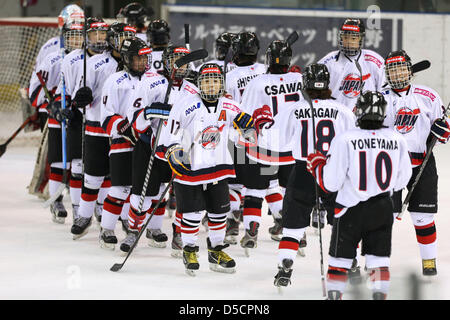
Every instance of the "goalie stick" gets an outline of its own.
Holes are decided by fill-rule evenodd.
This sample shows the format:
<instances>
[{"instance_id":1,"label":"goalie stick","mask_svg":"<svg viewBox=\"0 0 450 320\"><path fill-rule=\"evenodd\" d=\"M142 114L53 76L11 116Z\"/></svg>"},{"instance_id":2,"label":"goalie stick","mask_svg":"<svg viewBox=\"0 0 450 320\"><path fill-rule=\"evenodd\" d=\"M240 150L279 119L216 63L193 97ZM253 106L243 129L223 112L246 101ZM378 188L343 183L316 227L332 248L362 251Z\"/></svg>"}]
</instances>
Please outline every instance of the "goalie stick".
<instances>
[{"instance_id":1,"label":"goalie stick","mask_svg":"<svg viewBox=\"0 0 450 320\"><path fill-rule=\"evenodd\" d=\"M192 52L182 57L175 61L166 92L164 102L166 104L168 103L173 84L173 80L175 76L176 71L181 67L194 61L203 59L208 56L208 52L204 49L200 49ZM160 119L158 125L155 137L154 147L153 147L149 161L139 201L138 212L141 212L143 205L152 168L159 139L161 133L164 120ZM154 208L146 223L141 229L135 241L129 251L123 263L113 265L110 270L115 272L121 269L136 245L151 219L156 209L159 205L172 184L174 177L171 180L168 184L156 206ZM193 144L191 146L192 149Z\"/></svg>"},{"instance_id":2,"label":"goalie stick","mask_svg":"<svg viewBox=\"0 0 450 320\"><path fill-rule=\"evenodd\" d=\"M433 136L430 143L427 148L426 155L421 165L418 173L411 188L408 192L403 203L401 208L401 212L397 215L396 219L401 221L403 213L406 209L407 205L408 205L413 192L422 175L428 161L431 155L433 149L437 141L437 137ZM450 102L444 112L442 119L445 119L448 115L450 111Z\"/></svg>"}]
</instances>

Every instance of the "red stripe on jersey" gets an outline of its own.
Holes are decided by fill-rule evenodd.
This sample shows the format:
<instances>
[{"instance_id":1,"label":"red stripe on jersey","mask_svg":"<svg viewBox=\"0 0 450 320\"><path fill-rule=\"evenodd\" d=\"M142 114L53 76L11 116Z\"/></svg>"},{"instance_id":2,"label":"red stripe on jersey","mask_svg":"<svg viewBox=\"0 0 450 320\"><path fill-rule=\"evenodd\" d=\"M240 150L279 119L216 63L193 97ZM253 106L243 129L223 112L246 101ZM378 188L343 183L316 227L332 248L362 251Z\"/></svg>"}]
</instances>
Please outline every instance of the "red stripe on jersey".
<instances>
[{"instance_id":1,"label":"red stripe on jersey","mask_svg":"<svg viewBox=\"0 0 450 320\"><path fill-rule=\"evenodd\" d=\"M181 233L190 234L194 234L199 232L199 228L187 229L186 229L183 227L181 227Z\"/></svg>"},{"instance_id":2,"label":"red stripe on jersey","mask_svg":"<svg viewBox=\"0 0 450 320\"><path fill-rule=\"evenodd\" d=\"M278 249L288 249L292 250L297 251L299 247L299 243L297 242L290 241L286 241L282 240L283 241L280 241Z\"/></svg>"},{"instance_id":3,"label":"red stripe on jersey","mask_svg":"<svg viewBox=\"0 0 450 320\"><path fill-rule=\"evenodd\" d=\"M98 194L92 194L82 193L81 196L81 198L83 201L90 202L96 201L98 197Z\"/></svg>"},{"instance_id":4,"label":"red stripe on jersey","mask_svg":"<svg viewBox=\"0 0 450 320\"><path fill-rule=\"evenodd\" d=\"M97 127L86 125L85 130L86 128L86 132L98 133L105 134L107 133L102 129L104 128L98 127Z\"/></svg>"},{"instance_id":5,"label":"red stripe on jersey","mask_svg":"<svg viewBox=\"0 0 450 320\"><path fill-rule=\"evenodd\" d=\"M262 153L258 152L256 148L245 148L248 150L246 150L248 155L263 161L271 162L286 163L292 162L295 161L292 155L280 156L279 155L275 156L271 156L266 153Z\"/></svg>"},{"instance_id":6,"label":"red stripe on jersey","mask_svg":"<svg viewBox=\"0 0 450 320\"><path fill-rule=\"evenodd\" d=\"M51 172L49 176L49 180L60 182L62 182L62 178L63 176L62 174L58 174L54 173Z\"/></svg>"},{"instance_id":7,"label":"red stripe on jersey","mask_svg":"<svg viewBox=\"0 0 450 320\"><path fill-rule=\"evenodd\" d=\"M227 176L228 175L235 175L235 170L233 169L223 169L225 170L221 170L214 172L210 173L196 176L189 176L185 175L176 177L178 178L176 179L180 181L193 182L198 182L211 180L216 179Z\"/></svg>"},{"instance_id":8,"label":"red stripe on jersey","mask_svg":"<svg viewBox=\"0 0 450 320\"><path fill-rule=\"evenodd\" d=\"M107 188L111 187L111 180L109 179L105 179L102 184L101 187L102 188Z\"/></svg>"},{"instance_id":9,"label":"red stripe on jersey","mask_svg":"<svg viewBox=\"0 0 450 320\"><path fill-rule=\"evenodd\" d=\"M111 144L110 149L113 150L117 150L124 149L133 148L132 144L129 142L125 142L121 143Z\"/></svg>"},{"instance_id":10,"label":"red stripe on jersey","mask_svg":"<svg viewBox=\"0 0 450 320\"><path fill-rule=\"evenodd\" d=\"M49 117L48 120L48 124L51 125L51 124L56 125L60 125L60 123L55 119L51 117Z\"/></svg>"},{"instance_id":11,"label":"red stripe on jersey","mask_svg":"<svg viewBox=\"0 0 450 320\"><path fill-rule=\"evenodd\" d=\"M327 274L327 279L332 281L334 280L335 281L346 282L348 278L348 270L344 268L340 268L331 266L329 266Z\"/></svg>"},{"instance_id":12,"label":"red stripe on jersey","mask_svg":"<svg viewBox=\"0 0 450 320\"><path fill-rule=\"evenodd\" d=\"M273 194L267 195L265 198L268 203L271 203L283 200L283 198L281 194L279 193L275 193Z\"/></svg>"},{"instance_id":13,"label":"red stripe on jersey","mask_svg":"<svg viewBox=\"0 0 450 320\"><path fill-rule=\"evenodd\" d=\"M226 223L214 223L208 222L208 227L212 230L220 230L225 228L226 227Z\"/></svg>"},{"instance_id":14,"label":"red stripe on jersey","mask_svg":"<svg viewBox=\"0 0 450 320\"><path fill-rule=\"evenodd\" d=\"M390 281L390 275L389 268L385 267L381 267L383 268L377 268L371 271L370 274L370 279L372 282L379 281Z\"/></svg>"},{"instance_id":15,"label":"red stripe on jersey","mask_svg":"<svg viewBox=\"0 0 450 320\"><path fill-rule=\"evenodd\" d=\"M69 184L71 188L81 188L82 186L82 180L80 179L74 179L72 176L69 183Z\"/></svg>"}]
</instances>

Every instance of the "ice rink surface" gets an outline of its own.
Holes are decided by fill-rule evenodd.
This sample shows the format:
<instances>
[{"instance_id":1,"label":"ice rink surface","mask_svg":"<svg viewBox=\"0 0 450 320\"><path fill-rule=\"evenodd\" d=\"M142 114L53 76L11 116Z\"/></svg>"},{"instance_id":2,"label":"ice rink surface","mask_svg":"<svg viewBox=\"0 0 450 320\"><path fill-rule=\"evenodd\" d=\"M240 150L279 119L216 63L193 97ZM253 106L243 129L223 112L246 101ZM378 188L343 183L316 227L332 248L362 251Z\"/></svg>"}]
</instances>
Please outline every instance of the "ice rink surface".
<instances>
[{"instance_id":1,"label":"ice rink surface","mask_svg":"<svg viewBox=\"0 0 450 320\"><path fill-rule=\"evenodd\" d=\"M291 285L280 295L273 285L273 278L277 271L277 251L278 243L271 240L267 230L272 224L272 217L267 215L265 205L263 209L263 219L257 248L252 250L249 259L239 245L232 246L225 251L236 260L237 270L236 274L226 274L210 271L208 267L205 230L202 226L199 237L200 255L200 269L195 278L185 274L182 260L170 257L171 219L166 215L162 229L169 235L169 245L164 249L149 247L145 235L120 272L114 273L109 270L114 263L121 263L125 257L120 254L117 245L115 252L101 249L98 242L99 226L93 222L87 235L75 242L69 230L72 224L70 198L66 192L64 200L69 215L64 225L53 224L48 207L43 209L43 200L28 194L27 187L31 178L38 147L19 147L11 145L0 159L0 230L1 242L0 277L0 299L37 299L138 300L142 299L173 300L249 300L322 300L319 245L319 238L311 227L307 232L306 257L296 257ZM439 178L439 212L436 217L438 245L437 276L430 281L421 277L421 260L413 226L408 214L394 224L391 263L391 287L388 299L402 300L411 298L411 286L410 277L413 273L419 277L420 298L430 300L450 299L450 231L450 196L450 146L440 145L436 149ZM364 282L359 286L348 286L343 299L370 299L369 290ZM331 229L328 225L323 231L324 273L327 269L327 255ZM118 223L116 230L119 242L125 237ZM242 223L239 239L243 236Z\"/></svg>"}]
</instances>

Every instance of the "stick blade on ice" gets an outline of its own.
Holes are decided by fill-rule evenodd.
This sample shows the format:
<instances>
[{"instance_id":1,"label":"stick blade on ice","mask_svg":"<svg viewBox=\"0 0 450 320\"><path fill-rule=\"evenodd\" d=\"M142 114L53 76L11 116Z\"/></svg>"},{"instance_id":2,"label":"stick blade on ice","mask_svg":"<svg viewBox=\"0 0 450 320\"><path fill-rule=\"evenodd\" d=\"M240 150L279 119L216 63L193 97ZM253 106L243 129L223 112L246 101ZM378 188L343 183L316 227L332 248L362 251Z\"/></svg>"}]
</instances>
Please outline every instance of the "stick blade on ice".
<instances>
[{"instance_id":1,"label":"stick blade on ice","mask_svg":"<svg viewBox=\"0 0 450 320\"><path fill-rule=\"evenodd\" d=\"M115 272L120 271L123 265L124 264L114 264L110 269L110 271Z\"/></svg>"}]
</instances>

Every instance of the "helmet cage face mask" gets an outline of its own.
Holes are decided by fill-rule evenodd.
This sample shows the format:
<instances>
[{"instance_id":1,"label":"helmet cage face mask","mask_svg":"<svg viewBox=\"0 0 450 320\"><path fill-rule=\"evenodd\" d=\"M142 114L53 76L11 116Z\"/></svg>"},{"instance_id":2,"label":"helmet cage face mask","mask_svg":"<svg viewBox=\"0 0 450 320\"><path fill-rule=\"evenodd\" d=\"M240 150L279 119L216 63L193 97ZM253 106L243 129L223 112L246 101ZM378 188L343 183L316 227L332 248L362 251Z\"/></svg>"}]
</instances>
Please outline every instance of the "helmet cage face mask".
<instances>
[{"instance_id":1,"label":"helmet cage face mask","mask_svg":"<svg viewBox=\"0 0 450 320\"><path fill-rule=\"evenodd\" d=\"M180 58L186 55L191 52L186 48L182 47L177 47L170 51L171 52L166 55L164 55L163 60L164 68L170 77L172 75L174 62ZM185 77L189 72L189 64L187 64L176 70L175 73L174 78L177 79L181 79Z\"/></svg>"},{"instance_id":2,"label":"helmet cage face mask","mask_svg":"<svg viewBox=\"0 0 450 320\"><path fill-rule=\"evenodd\" d=\"M406 60L405 56L399 55L386 59L385 64L385 72L386 78L388 83L392 89L401 89L405 88L409 86L412 78L411 62Z\"/></svg>"},{"instance_id":3,"label":"helmet cage face mask","mask_svg":"<svg viewBox=\"0 0 450 320\"><path fill-rule=\"evenodd\" d=\"M107 40L107 36L108 26L105 22L95 22L90 24L87 30L87 48L91 50L96 53L100 53L106 50L108 46Z\"/></svg>"},{"instance_id":4,"label":"helmet cage face mask","mask_svg":"<svg viewBox=\"0 0 450 320\"><path fill-rule=\"evenodd\" d=\"M197 81L197 85L199 89L201 98L207 101L215 101L222 97L225 91L224 86L224 76L222 71L218 65L207 65L201 69Z\"/></svg>"},{"instance_id":5,"label":"helmet cage face mask","mask_svg":"<svg viewBox=\"0 0 450 320\"><path fill-rule=\"evenodd\" d=\"M122 44L124 40L132 38L136 36L136 32L132 32L136 30L135 29L131 27L126 27L125 26L124 31L114 34L113 39L113 43L115 50L119 52Z\"/></svg>"},{"instance_id":6,"label":"helmet cage face mask","mask_svg":"<svg viewBox=\"0 0 450 320\"><path fill-rule=\"evenodd\" d=\"M358 54L361 50L363 46L363 44L365 33L366 32L362 31L358 25L348 24L344 24L339 32L339 40L338 47L341 52L348 56L354 56ZM357 37L359 39L353 39Z\"/></svg>"},{"instance_id":7,"label":"helmet cage face mask","mask_svg":"<svg viewBox=\"0 0 450 320\"><path fill-rule=\"evenodd\" d=\"M132 75L132 76L139 77L141 76L150 69L152 58L151 54L152 50L147 47L141 47L139 50L135 49L129 52L121 52L122 57L126 71ZM128 40L124 40L124 46L130 45L130 43L125 43Z\"/></svg>"},{"instance_id":8,"label":"helmet cage face mask","mask_svg":"<svg viewBox=\"0 0 450 320\"><path fill-rule=\"evenodd\" d=\"M76 49L81 49L84 43L83 30L84 26L83 23L77 20L75 20L68 23L66 23L63 28L64 49L68 52L70 52Z\"/></svg>"}]
</instances>

